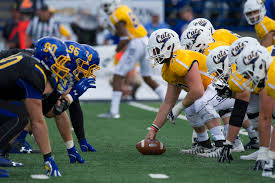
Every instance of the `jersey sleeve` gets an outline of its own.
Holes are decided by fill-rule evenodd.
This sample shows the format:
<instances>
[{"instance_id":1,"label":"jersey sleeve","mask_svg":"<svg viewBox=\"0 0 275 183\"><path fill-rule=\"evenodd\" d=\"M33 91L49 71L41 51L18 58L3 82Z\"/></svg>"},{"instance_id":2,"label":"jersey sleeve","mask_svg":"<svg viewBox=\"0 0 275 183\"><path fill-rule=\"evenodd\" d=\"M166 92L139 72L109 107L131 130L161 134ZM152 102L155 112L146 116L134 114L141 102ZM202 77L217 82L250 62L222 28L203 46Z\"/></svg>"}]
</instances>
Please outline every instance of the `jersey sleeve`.
<instances>
[{"instance_id":1,"label":"jersey sleeve","mask_svg":"<svg viewBox=\"0 0 275 183\"><path fill-rule=\"evenodd\" d=\"M127 25L128 21L128 17L127 14L126 7L122 6L124 7L119 8L114 12L110 15L110 20L113 25L117 25L115 24L121 21L124 21Z\"/></svg>"},{"instance_id":2,"label":"jersey sleeve","mask_svg":"<svg viewBox=\"0 0 275 183\"><path fill-rule=\"evenodd\" d=\"M256 25L255 26L255 30L257 34L257 36L261 39L262 39L270 32L275 31L275 21L267 17L265 17L262 22L261 22Z\"/></svg>"},{"instance_id":3,"label":"jersey sleeve","mask_svg":"<svg viewBox=\"0 0 275 183\"><path fill-rule=\"evenodd\" d=\"M219 29L215 31L213 35L213 37L216 41L220 41L228 43L230 45L235 41L241 37L237 34L230 31L226 29Z\"/></svg>"}]
</instances>

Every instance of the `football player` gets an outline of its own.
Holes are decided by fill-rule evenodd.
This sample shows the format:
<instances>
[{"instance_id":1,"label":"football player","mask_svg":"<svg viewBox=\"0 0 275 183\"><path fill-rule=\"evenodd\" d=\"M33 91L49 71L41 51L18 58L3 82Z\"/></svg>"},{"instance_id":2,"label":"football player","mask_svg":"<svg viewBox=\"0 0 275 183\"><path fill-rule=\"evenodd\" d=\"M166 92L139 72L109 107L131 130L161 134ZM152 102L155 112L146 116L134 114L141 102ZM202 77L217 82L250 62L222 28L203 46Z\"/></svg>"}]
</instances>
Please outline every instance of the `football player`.
<instances>
[{"instance_id":1,"label":"football player","mask_svg":"<svg viewBox=\"0 0 275 183\"><path fill-rule=\"evenodd\" d=\"M5 102L1 103L1 111L0 146L4 153L8 149L10 141L23 129L29 120L30 120L32 131L42 154L44 159L47 175L52 176L61 176L57 166L51 153L51 149L49 139L47 126L42 111L42 95L52 92L53 88L51 85L51 81L53 80L53 76L57 77L59 81L64 81L69 73L70 69L66 67L67 63L71 60L67 56L66 45L61 41L55 38L48 38L45 40L41 40L36 43L33 57L23 52L13 54L12 51L0 52L4 55L0 62L0 73L1 77L0 84L0 92L1 100L12 100L17 101L24 100L23 105L18 105L11 103L11 105L6 105ZM27 116L25 113L26 110Z\"/></svg>"},{"instance_id":2,"label":"football player","mask_svg":"<svg viewBox=\"0 0 275 183\"><path fill-rule=\"evenodd\" d=\"M112 26L115 30L116 34L121 38L117 46L116 51L117 53L127 46L126 50L120 60L119 64L115 67L114 76L113 87L113 91L110 112L98 115L98 117L103 118L120 118L119 109L120 101L122 96L122 92L121 83L125 77L125 75L135 67L137 61L141 62L140 63L140 71L145 83L149 85L150 87L159 97L162 101L164 98L164 92L158 84L152 79L151 75L151 71L150 64L147 60L146 46L148 42L147 32L143 25L139 21L133 12L128 6L124 5L119 5L120 0L101 0L101 6L104 11L109 17Z\"/></svg>"},{"instance_id":3,"label":"football player","mask_svg":"<svg viewBox=\"0 0 275 183\"><path fill-rule=\"evenodd\" d=\"M260 104L259 115L259 126L258 128L260 140L260 147L258 153L253 155L257 155L256 162L254 169L257 170L262 169L265 161L267 160L267 153L270 140L270 132L271 120L268 116L271 110L271 115L274 108L266 100L265 94L263 88L265 87L264 80L258 81L254 83L249 79L251 75L257 75L250 72L254 70L258 72L259 68L254 68L255 65L251 64L249 65L250 61L255 62L259 59L263 59L268 63L271 57L269 52L263 47L256 44L250 46L248 45L241 49L240 53L235 61L237 70L236 72L232 74L233 76L232 82L233 82L241 89L239 93L236 93L236 98L238 96L238 103L234 105L234 111L233 109L234 116L232 119L232 123L230 123L227 139L219 160L221 162L228 161L229 163L232 158L231 156L230 149L232 144L232 140L238 132L241 124L240 120L244 117L244 111L246 111L249 102L256 102L256 106ZM259 99L251 100L251 94L259 94ZM263 64L260 69L265 69ZM264 103L266 105L260 105ZM248 72L250 75L247 75Z\"/></svg>"},{"instance_id":4,"label":"football player","mask_svg":"<svg viewBox=\"0 0 275 183\"><path fill-rule=\"evenodd\" d=\"M261 41L261 45L265 47L267 47L275 44L275 21L272 19L266 16L266 9L264 3L264 1L258 0L247 0L244 5L244 8L243 13L248 23L255 26L255 30L257 35Z\"/></svg>"},{"instance_id":5,"label":"football player","mask_svg":"<svg viewBox=\"0 0 275 183\"><path fill-rule=\"evenodd\" d=\"M260 143L262 148L257 157L263 156L261 160L265 165L263 171L262 176L271 176L274 168L273 165L273 161L275 158L275 153L274 132L272 135L272 139L269 147L270 139L270 130L272 114L274 107L275 102L274 97L274 65L275 61L274 46L272 46L267 49L260 46L256 47L252 46L245 49L236 62L237 70L246 80L246 81L242 83L242 86L251 92L256 91L259 87L260 102L259 125L260 139ZM259 164L259 160L256 164Z\"/></svg>"},{"instance_id":6,"label":"football player","mask_svg":"<svg viewBox=\"0 0 275 183\"><path fill-rule=\"evenodd\" d=\"M182 89L187 90L187 94L180 104L184 110L191 125L198 134L198 145L191 149L180 151L183 153L189 153L194 154L201 153L212 148L211 143L205 128L205 124L208 127L211 133L215 138L215 145L214 150L219 150L222 146L223 142L225 139L220 126L219 116L213 106L206 102L204 93L211 82L211 77L207 76L206 60L206 56L200 53L188 50L181 49L181 48L178 36L175 32L169 29L159 29L150 35L148 48L150 57L158 64L163 64L162 71L162 78L169 83L168 84L165 100L161 106L157 115L146 138L149 139L154 139L159 129L165 124L167 116L175 104ZM211 92L211 89L205 92ZM205 116L202 119L201 116Z\"/></svg>"}]
</instances>

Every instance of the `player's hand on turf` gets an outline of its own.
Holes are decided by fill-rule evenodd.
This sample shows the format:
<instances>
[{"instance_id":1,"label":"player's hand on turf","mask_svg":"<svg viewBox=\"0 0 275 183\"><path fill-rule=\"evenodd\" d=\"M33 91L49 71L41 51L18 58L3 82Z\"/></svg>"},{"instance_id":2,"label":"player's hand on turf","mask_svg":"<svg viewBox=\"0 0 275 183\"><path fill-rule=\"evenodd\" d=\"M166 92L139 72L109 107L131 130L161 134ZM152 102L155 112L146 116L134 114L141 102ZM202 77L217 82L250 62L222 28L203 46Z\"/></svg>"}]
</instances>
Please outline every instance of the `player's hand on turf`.
<instances>
[{"instance_id":1,"label":"player's hand on turf","mask_svg":"<svg viewBox=\"0 0 275 183\"><path fill-rule=\"evenodd\" d=\"M62 176L55 162L53 157L52 156L47 158L46 158L44 162L45 162L46 175L51 176Z\"/></svg>"},{"instance_id":2,"label":"player's hand on turf","mask_svg":"<svg viewBox=\"0 0 275 183\"><path fill-rule=\"evenodd\" d=\"M156 132L152 129L151 128L147 135L145 139L154 140L155 140L156 136Z\"/></svg>"},{"instance_id":3,"label":"player's hand on turf","mask_svg":"<svg viewBox=\"0 0 275 183\"><path fill-rule=\"evenodd\" d=\"M96 88L95 84L94 86L96 80L94 79L96 78L83 78L81 79L74 85L69 93L72 96L73 100L76 100L84 93L90 88Z\"/></svg>"},{"instance_id":4,"label":"player's hand on turf","mask_svg":"<svg viewBox=\"0 0 275 183\"><path fill-rule=\"evenodd\" d=\"M231 160L233 160L232 154L231 153L232 145L227 143L224 143L224 146L222 150L218 159L218 162L223 162L221 163L225 162L230 163Z\"/></svg>"},{"instance_id":5,"label":"player's hand on turf","mask_svg":"<svg viewBox=\"0 0 275 183\"><path fill-rule=\"evenodd\" d=\"M218 96L222 97L223 98L231 98L232 96L232 92L229 88L228 86L223 86L223 88L222 89L216 88L215 88L217 92Z\"/></svg>"},{"instance_id":6,"label":"player's hand on turf","mask_svg":"<svg viewBox=\"0 0 275 183\"><path fill-rule=\"evenodd\" d=\"M87 142L86 138L83 139L79 141L79 142L81 149L82 152L96 152L96 148L95 150L92 145L91 145Z\"/></svg>"},{"instance_id":7,"label":"player's hand on turf","mask_svg":"<svg viewBox=\"0 0 275 183\"><path fill-rule=\"evenodd\" d=\"M67 149L67 151L70 159L70 163L74 163L78 162L82 164L85 163L85 162L75 148L75 146L71 147L73 148Z\"/></svg>"}]
</instances>

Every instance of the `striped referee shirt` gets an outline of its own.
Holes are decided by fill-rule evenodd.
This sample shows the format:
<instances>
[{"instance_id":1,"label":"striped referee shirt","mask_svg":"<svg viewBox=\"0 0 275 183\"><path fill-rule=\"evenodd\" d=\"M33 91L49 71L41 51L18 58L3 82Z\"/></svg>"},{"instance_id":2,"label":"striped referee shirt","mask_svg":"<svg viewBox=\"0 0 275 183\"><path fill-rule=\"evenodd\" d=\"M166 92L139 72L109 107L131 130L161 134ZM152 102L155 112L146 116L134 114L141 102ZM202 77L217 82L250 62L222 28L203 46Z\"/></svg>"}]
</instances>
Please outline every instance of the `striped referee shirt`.
<instances>
[{"instance_id":1,"label":"striped referee shirt","mask_svg":"<svg viewBox=\"0 0 275 183\"><path fill-rule=\"evenodd\" d=\"M39 18L40 17L35 16L31 21L27 29L27 35L31 37L33 44L35 44L37 40L43 37L48 36L60 37L59 26L59 24L53 19L55 18L50 18L49 21L45 22L40 21Z\"/></svg>"}]
</instances>

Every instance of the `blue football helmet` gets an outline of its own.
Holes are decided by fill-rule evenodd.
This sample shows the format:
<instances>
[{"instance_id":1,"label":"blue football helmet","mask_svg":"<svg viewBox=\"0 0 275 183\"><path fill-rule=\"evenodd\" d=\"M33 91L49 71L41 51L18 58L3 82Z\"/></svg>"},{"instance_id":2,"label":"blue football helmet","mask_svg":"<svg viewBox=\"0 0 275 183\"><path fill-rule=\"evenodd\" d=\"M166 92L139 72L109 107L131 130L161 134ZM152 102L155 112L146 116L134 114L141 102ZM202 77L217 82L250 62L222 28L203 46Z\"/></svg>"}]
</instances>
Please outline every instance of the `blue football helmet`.
<instances>
[{"instance_id":1,"label":"blue football helmet","mask_svg":"<svg viewBox=\"0 0 275 183\"><path fill-rule=\"evenodd\" d=\"M45 67L48 70L52 71L58 78L63 79L69 74L70 70L69 66L71 61L69 55L68 55L66 46L63 41L57 38L51 37L43 37L36 42L33 56L41 61L41 62Z\"/></svg>"},{"instance_id":2,"label":"blue football helmet","mask_svg":"<svg viewBox=\"0 0 275 183\"><path fill-rule=\"evenodd\" d=\"M86 51L84 47L80 44L76 42L72 41L65 41L65 43L67 47L68 53L70 57L71 61L70 72L75 76L73 77L77 80L79 80L83 77L85 77L85 73L81 72L82 70L86 70L80 66L82 66L86 64L88 64L88 59Z\"/></svg>"},{"instance_id":3,"label":"blue football helmet","mask_svg":"<svg viewBox=\"0 0 275 183\"><path fill-rule=\"evenodd\" d=\"M99 65L100 61L100 58L98 53L94 48L93 50L92 46L86 44L82 44L82 45L85 49L87 53L88 59L89 64L87 65L83 65L79 67L84 69L83 72L85 73L85 77L91 77L95 78L97 77L93 74L95 71L100 69Z\"/></svg>"}]
</instances>

